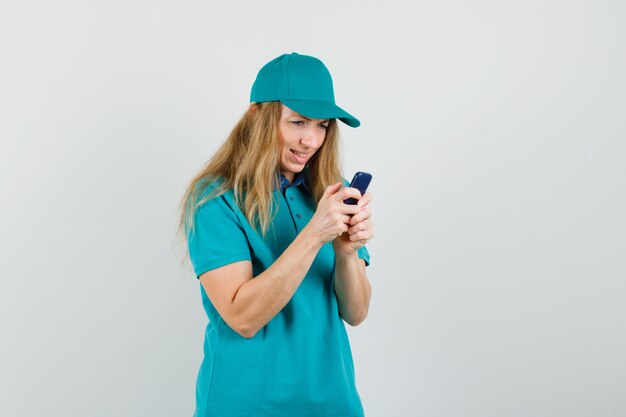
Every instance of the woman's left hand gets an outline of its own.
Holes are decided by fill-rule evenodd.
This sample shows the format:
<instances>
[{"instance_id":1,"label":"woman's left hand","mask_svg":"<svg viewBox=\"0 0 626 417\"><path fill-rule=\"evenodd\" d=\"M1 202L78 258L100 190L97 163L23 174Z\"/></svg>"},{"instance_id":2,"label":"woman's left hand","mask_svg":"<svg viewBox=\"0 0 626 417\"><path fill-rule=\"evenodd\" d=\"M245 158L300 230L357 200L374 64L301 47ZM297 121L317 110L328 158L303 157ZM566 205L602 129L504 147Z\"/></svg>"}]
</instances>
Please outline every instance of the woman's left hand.
<instances>
[{"instance_id":1,"label":"woman's left hand","mask_svg":"<svg viewBox=\"0 0 626 417\"><path fill-rule=\"evenodd\" d=\"M346 224L348 227L347 231L336 238L332 241L335 252L339 254L351 255L366 244L374 235L374 229L371 210L368 205L373 199L371 192L367 192L358 200L358 206L362 207L358 213L354 214Z\"/></svg>"}]
</instances>

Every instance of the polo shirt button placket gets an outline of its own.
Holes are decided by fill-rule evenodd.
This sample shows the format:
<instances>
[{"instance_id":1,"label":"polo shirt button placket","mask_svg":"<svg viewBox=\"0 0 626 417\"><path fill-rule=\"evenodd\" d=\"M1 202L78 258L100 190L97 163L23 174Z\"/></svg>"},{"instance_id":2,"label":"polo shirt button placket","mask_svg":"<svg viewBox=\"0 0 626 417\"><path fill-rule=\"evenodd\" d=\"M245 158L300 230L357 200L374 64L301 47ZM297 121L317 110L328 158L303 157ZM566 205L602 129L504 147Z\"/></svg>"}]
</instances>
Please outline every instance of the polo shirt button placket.
<instances>
[{"instance_id":1,"label":"polo shirt button placket","mask_svg":"<svg viewBox=\"0 0 626 417\"><path fill-rule=\"evenodd\" d=\"M301 219L301 214L300 213L296 213L296 217L299 219Z\"/></svg>"}]
</instances>

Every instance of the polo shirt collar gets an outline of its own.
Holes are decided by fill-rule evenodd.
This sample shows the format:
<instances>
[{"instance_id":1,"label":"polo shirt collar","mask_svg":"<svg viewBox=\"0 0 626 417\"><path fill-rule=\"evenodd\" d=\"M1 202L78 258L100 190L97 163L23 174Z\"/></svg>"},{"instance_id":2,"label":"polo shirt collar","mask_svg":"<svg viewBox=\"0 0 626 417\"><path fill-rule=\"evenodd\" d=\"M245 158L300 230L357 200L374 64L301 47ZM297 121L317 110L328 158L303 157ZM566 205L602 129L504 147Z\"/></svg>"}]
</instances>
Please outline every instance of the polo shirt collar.
<instances>
[{"instance_id":1,"label":"polo shirt collar","mask_svg":"<svg viewBox=\"0 0 626 417\"><path fill-rule=\"evenodd\" d=\"M310 191L305 180L306 176L305 172L306 168L299 172L295 175L293 183L290 184L287 178L279 170L280 180L280 188L283 193L287 187L296 187L301 185L309 194ZM278 187L275 187L274 190L278 190Z\"/></svg>"}]
</instances>

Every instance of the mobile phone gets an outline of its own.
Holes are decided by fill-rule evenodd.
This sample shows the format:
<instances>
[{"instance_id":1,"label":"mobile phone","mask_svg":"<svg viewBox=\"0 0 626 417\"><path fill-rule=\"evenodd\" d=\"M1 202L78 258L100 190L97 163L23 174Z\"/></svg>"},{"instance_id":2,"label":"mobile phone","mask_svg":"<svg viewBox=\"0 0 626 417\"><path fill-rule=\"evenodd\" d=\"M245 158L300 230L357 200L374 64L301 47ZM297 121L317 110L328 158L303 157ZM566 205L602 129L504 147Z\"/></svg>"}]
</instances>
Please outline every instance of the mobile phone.
<instances>
[{"instance_id":1,"label":"mobile phone","mask_svg":"<svg viewBox=\"0 0 626 417\"><path fill-rule=\"evenodd\" d=\"M349 187L356 188L360 191L361 195L365 194L368 186L372 178L372 175L366 172L356 172L349 186ZM354 198L349 198L344 200L344 204L349 204L353 205L357 204L358 200Z\"/></svg>"}]
</instances>

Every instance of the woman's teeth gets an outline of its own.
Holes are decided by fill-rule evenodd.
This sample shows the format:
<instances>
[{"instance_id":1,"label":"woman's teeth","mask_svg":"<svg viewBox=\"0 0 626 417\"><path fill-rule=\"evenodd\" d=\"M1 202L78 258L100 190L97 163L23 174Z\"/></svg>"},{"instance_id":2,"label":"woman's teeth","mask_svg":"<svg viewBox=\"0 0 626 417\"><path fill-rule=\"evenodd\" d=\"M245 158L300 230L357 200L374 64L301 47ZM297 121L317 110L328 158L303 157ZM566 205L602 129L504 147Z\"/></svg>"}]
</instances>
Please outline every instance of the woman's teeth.
<instances>
[{"instance_id":1,"label":"woman's teeth","mask_svg":"<svg viewBox=\"0 0 626 417\"><path fill-rule=\"evenodd\" d=\"M307 154L305 152L304 154L296 152L296 151L291 150L293 153L302 158L306 157Z\"/></svg>"}]
</instances>

